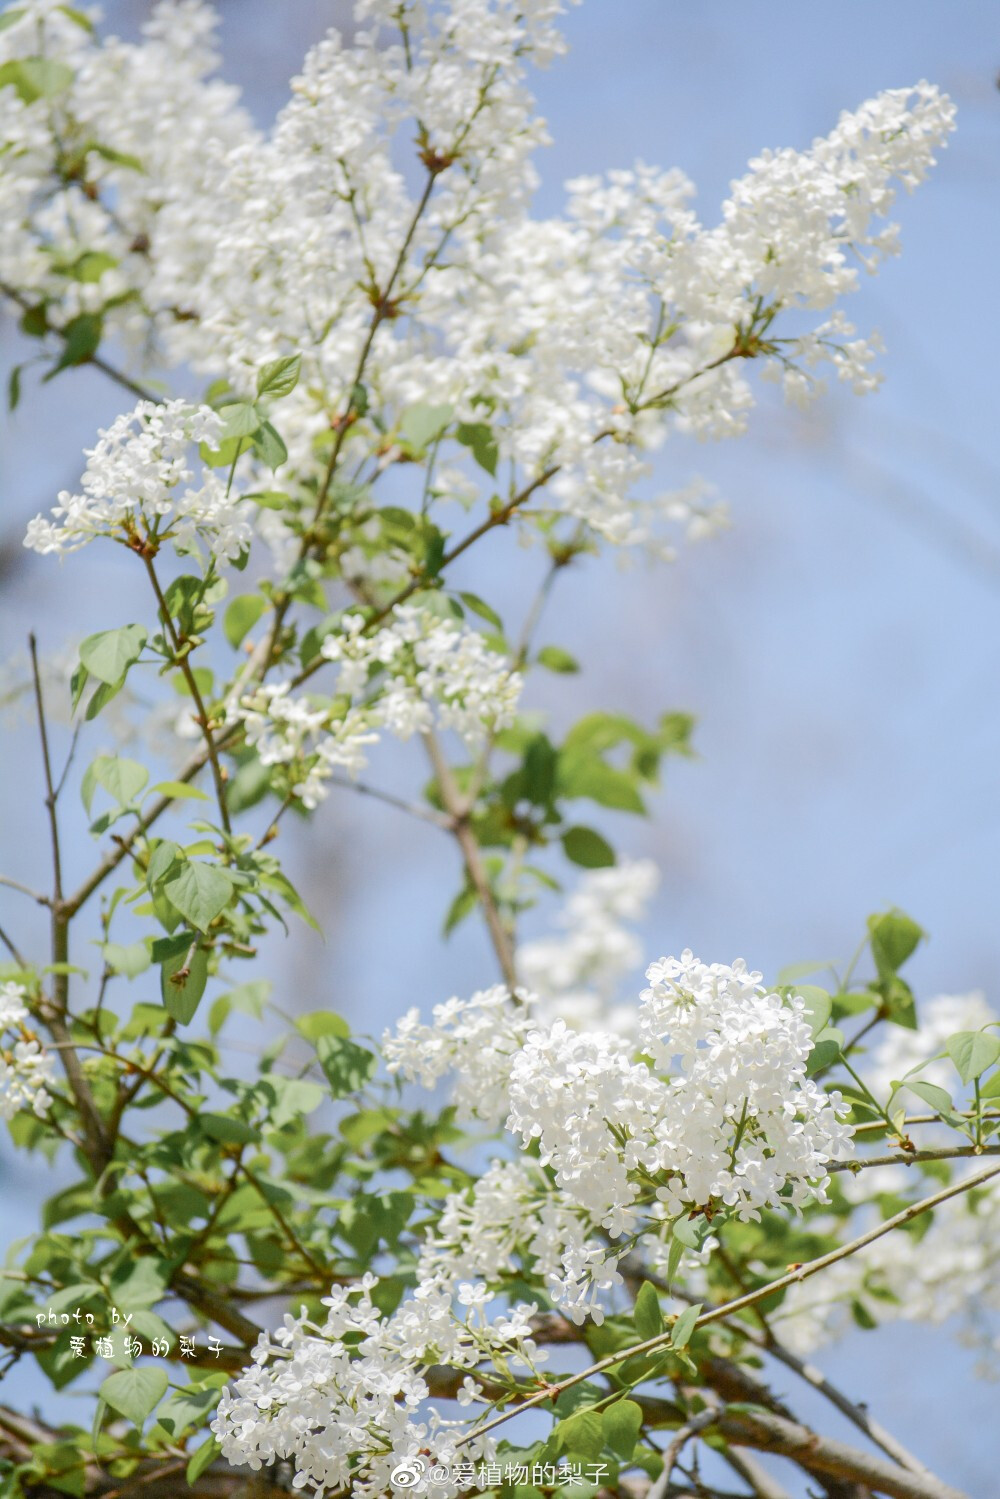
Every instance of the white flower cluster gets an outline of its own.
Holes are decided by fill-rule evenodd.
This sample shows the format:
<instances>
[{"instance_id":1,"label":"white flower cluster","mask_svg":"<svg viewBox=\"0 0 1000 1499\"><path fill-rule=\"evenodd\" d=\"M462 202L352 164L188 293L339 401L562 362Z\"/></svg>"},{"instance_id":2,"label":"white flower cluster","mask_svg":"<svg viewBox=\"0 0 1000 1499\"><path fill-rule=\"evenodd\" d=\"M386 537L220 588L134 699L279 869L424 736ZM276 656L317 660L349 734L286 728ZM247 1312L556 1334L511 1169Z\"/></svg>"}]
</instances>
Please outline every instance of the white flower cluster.
<instances>
[{"instance_id":1,"label":"white flower cluster","mask_svg":"<svg viewBox=\"0 0 1000 1499\"><path fill-rule=\"evenodd\" d=\"M495 986L464 1000L453 998L433 1008L431 1024L422 1023L419 1010L413 1006L383 1038L383 1051L390 1073L399 1074L429 1090L445 1077L453 1077L452 1098L461 1120L478 1119L498 1128L509 1113L509 1079L513 1060L521 1048L532 1024L531 997L520 991L514 997L504 986Z\"/></svg>"},{"instance_id":2,"label":"white flower cluster","mask_svg":"<svg viewBox=\"0 0 1000 1499\"><path fill-rule=\"evenodd\" d=\"M389 1069L430 1087L448 1072L455 1075L454 1100L461 1116L505 1124L526 1148L537 1142L538 1159L559 1191L554 1210L566 1253L558 1275L549 1256L550 1286L566 1313L582 1321L599 1289L615 1283L614 1258L598 1240L602 1233L617 1241L641 1227L655 1237L682 1215L724 1207L741 1219L759 1217L762 1207L801 1209L808 1201L826 1201L827 1163L852 1154L852 1132L838 1118L844 1107L838 1094L826 1095L805 1073L812 1040L802 1000L768 992L744 964L704 965L687 953L651 965L639 1010L639 1058L624 1037L601 1031L573 1032L561 1021L542 1029L528 1004L499 989L437 1007L429 1027L412 1010L383 1042Z\"/></svg>"},{"instance_id":3,"label":"white flower cluster","mask_svg":"<svg viewBox=\"0 0 1000 1499\"><path fill-rule=\"evenodd\" d=\"M242 698L230 711L230 721L239 721L264 765L289 765L292 789L306 807L313 808L327 795L326 783L337 767L355 776L365 765L367 747L379 740L381 728L404 740L435 726L458 731L469 745L475 745L488 732L513 722L523 680L502 655L489 649L479 633L416 606L398 606L387 624L368 636L361 614L346 614L339 633L327 637L322 648L323 657L338 664L337 699L320 707L292 694L288 683L264 684Z\"/></svg>"},{"instance_id":4,"label":"white flower cluster","mask_svg":"<svg viewBox=\"0 0 1000 1499\"><path fill-rule=\"evenodd\" d=\"M848 1110L838 1093L826 1094L805 1072L813 1041L802 1000L768 991L740 959L731 966L702 964L687 950L678 959L665 958L649 967L640 1007L640 1044L661 1071L672 1070L670 1106L657 1142L662 1167L677 1173L662 1193L672 1212L716 1196L743 1217L756 1216L759 1206L801 1206L810 1199L825 1200L825 1161L846 1159L852 1152L852 1131L836 1117Z\"/></svg>"},{"instance_id":5,"label":"white flower cluster","mask_svg":"<svg viewBox=\"0 0 1000 1499\"><path fill-rule=\"evenodd\" d=\"M325 658L339 664L338 690L354 697L361 692L376 673L386 672L387 682L379 691L378 708L383 723L399 738L406 739L433 726L456 730L469 744L477 743L488 728L501 728L513 722L522 685L521 675L511 669L505 657L489 648L480 633L414 605L395 607L389 624L367 636L362 615L346 615L342 632L328 636L321 647Z\"/></svg>"},{"instance_id":6,"label":"white flower cluster","mask_svg":"<svg viewBox=\"0 0 1000 1499\"><path fill-rule=\"evenodd\" d=\"M44 304L49 327L68 330L79 316L101 317L106 327L142 353L160 329L182 328L191 313L187 294L226 224L228 155L251 144L255 134L232 86L209 77L219 62L212 43L217 16L202 0L171 0L155 7L138 44L96 36L90 15L54 0L23 0L5 10L0 40L0 62L8 75L0 92L0 217L5 225L0 250L0 280L33 306Z\"/></svg>"},{"instance_id":7,"label":"white flower cluster","mask_svg":"<svg viewBox=\"0 0 1000 1499\"><path fill-rule=\"evenodd\" d=\"M155 548L168 539L180 550L190 551L201 537L218 560L235 560L251 544L251 527L238 508L238 495L228 494L225 482L216 474L204 468L197 477L191 465L191 446L204 442L216 448L221 440L223 421L215 411L177 400L158 404L142 401L132 411L117 418L88 453L80 494L60 493L52 512L55 522L40 515L29 523L24 545L40 553L62 553L80 548L97 537L108 537L138 548Z\"/></svg>"},{"instance_id":8,"label":"white flower cluster","mask_svg":"<svg viewBox=\"0 0 1000 1499\"><path fill-rule=\"evenodd\" d=\"M0 1117L9 1121L17 1112L28 1109L40 1116L45 1113L52 1100L45 1086L54 1080L54 1059L43 1050L38 1040L26 1025L29 1013L25 1004L26 990L15 982L5 982L0 985L0 1108Z\"/></svg>"},{"instance_id":9,"label":"white flower cluster","mask_svg":"<svg viewBox=\"0 0 1000 1499\"><path fill-rule=\"evenodd\" d=\"M897 187L920 183L954 124L952 104L928 83L879 94L804 151L765 152L733 186L718 226L705 228L691 211L692 186L681 173L645 166L569 183L565 216L532 219L533 152L547 137L526 84L527 69L561 52L558 0L355 0L358 29L349 44L334 30L311 51L271 132L259 135L226 85L213 79L212 12L196 0L158 4L139 45L91 36L52 0L27 0L0 38L0 62L44 56L51 93L30 99L31 87L0 87L0 207L6 227L0 276L29 306L45 300L50 325L65 329L80 312L99 312L115 333L249 393L263 358L301 352L304 377L283 407L282 429L295 473L320 475L331 424L348 410L362 355L367 410L348 429L340 456L353 473L416 403L448 405L457 424L488 420L515 492L554 472L553 504L613 543L663 548L661 521L711 528L716 513L698 502L639 498L650 452L674 429L719 438L742 432L753 397L741 369L759 358L796 402L820 388L814 370L824 364L859 391L871 389L876 340L857 336L837 304L897 243L887 218ZM448 435L440 459L467 490L473 465ZM418 187L400 155L416 138ZM785 332L780 313L799 308L794 331ZM365 559L349 547L348 571Z\"/></svg>"},{"instance_id":10,"label":"white flower cluster","mask_svg":"<svg viewBox=\"0 0 1000 1499\"><path fill-rule=\"evenodd\" d=\"M294 1488L349 1493L356 1499L382 1499L394 1490L389 1475L421 1454L429 1455L430 1477L422 1492L430 1499L454 1499L464 1488L452 1478L438 1476L457 1464L492 1457L495 1446L488 1437L457 1443L466 1433L463 1423L449 1420L424 1405L431 1393L426 1376L435 1363L470 1370L486 1358L501 1358L515 1370L534 1371L543 1357L531 1339L529 1321L534 1307L522 1306L488 1320L487 1309L494 1298L482 1283L453 1286L425 1278L392 1315L384 1318L371 1299L378 1280L370 1273L354 1288L335 1287L324 1303L328 1311L322 1326L288 1315L273 1339L263 1333L255 1349L253 1364L224 1392L212 1425L228 1462L257 1470L279 1458L295 1462ZM467 1377L464 1404L474 1392L474 1385Z\"/></svg>"}]
</instances>

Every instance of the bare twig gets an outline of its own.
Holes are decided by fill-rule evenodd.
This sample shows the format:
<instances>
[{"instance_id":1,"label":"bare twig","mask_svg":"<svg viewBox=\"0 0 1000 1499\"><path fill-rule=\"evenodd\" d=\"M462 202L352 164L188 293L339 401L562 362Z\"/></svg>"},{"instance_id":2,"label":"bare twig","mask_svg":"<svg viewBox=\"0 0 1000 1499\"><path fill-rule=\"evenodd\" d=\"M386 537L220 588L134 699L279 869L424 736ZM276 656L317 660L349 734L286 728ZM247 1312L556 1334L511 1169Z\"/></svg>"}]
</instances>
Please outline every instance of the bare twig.
<instances>
[{"instance_id":1,"label":"bare twig","mask_svg":"<svg viewBox=\"0 0 1000 1499\"><path fill-rule=\"evenodd\" d=\"M1000 1174L1000 1166L994 1166L985 1171L966 1178L912 1204L856 1238L813 1260L801 1265L752 1292L702 1312L692 1326L698 1328L728 1318L790 1286L807 1279L956 1196L974 1189ZM512 1409L494 1418L458 1441L458 1447L506 1422L526 1409L555 1398L564 1391L624 1362L627 1358L669 1348L673 1330L669 1330L613 1353L557 1383L549 1384Z\"/></svg>"},{"instance_id":2,"label":"bare twig","mask_svg":"<svg viewBox=\"0 0 1000 1499\"><path fill-rule=\"evenodd\" d=\"M31 898L39 905L50 906L51 902L49 897L9 877L0 875L0 886L4 886Z\"/></svg>"},{"instance_id":3,"label":"bare twig","mask_svg":"<svg viewBox=\"0 0 1000 1499\"><path fill-rule=\"evenodd\" d=\"M457 784L452 770L433 731L428 729L422 736L438 783L443 804L451 819L454 835L459 845L468 878L480 901L493 947L508 989L513 993L518 985L513 947L510 936L505 927L484 866L479 846L469 822L470 809Z\"/></svg>"},{"instance_id":4,"label":"bare twig","mask_svg":"<svg viewBox=\"0 0 1000 1499\"><path fill-rule=\"evenodd\" d=\"M1000 1155L1000 1144L945 1147L907 1151L901 1147L897 1153L857 1158L851 1161L827 1162L826 1169L833 1172L846 1171L857 1173L869 1167L900 1164L909 1166L926 1162Z\"/></svg>"},{"instance_id":5,"label":"bare twig","mask_svg":"<svg viewBox=\"0 0 1000 1499\"><path fill-rule=\"evenodd\" d=\"M204 738L207 756L211 766L222 825L227 834L231 834L231 824L226 799L225 779L218 755L218 746L214 737L205 704L186 650L178 634L162 591L151 558L145 557L145 566L158 603L160 614L174 650L175 663L179 666L196 707L196 716Z\"/></svg>"},{"instance_id":6,"label":"bare twig","mask_svg":"<svg viewBox=\"0 0 1000 1499\"><path fill-rule=\"evenodd\" d=\"M357 792L383 802L419 819L426 821L446 831L454 831L452 818L431 807L425 807L418 803L412 803L389 792L362 782L354 781L345 777L333 775L329 778L332 785Z\"/></svg>"},{"instance_id":7,"label":"bare twig","mask_svg":"<svg viewBox=\"0 0 1000 1499\"><path fill-rule=\"evenodd\" d=\"M57 790L53 779L44 701L35 636L31 633L29 640L33 684L46 790L45 803L49 821L53 869L53 894L50 902L52 914L51 929L53 976L53 1005L44 1007L43 1018L59 1048L64 1070L79 1111L89 1156L99 1177L110 1157L103 1121L88 1083L66 1023L69 998L69 916L63 901L61 850L57 810Z\"/></svg>"}]
</instances>

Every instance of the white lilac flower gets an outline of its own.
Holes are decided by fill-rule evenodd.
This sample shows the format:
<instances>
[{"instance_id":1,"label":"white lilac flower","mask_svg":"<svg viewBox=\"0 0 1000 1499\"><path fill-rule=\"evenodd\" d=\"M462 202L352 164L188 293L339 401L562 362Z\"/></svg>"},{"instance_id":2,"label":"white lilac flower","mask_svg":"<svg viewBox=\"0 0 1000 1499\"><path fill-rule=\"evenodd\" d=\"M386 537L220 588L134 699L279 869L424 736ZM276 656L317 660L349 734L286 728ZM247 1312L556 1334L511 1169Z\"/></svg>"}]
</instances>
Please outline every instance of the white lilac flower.
<instances>
[{"instance_id":1,"label":"white lilac flower","mask_svg":"<svg viewBox=\"0 0 1000 1499\"><path fill-rule=\"evenodd\" d=\"M641 964L642 946L631 926L642 919L659 881L659 871L651 860L623 860L611 867L585 872L556 919L558 933L519 945L517 966L527 988L538 997L537 1013L547 1019L561 1018L575 1028L605 1027L634 1035L638 1022L638 1011L621 993L621 981Z\"/></svg>"},{"instance_id":2,"label":"white lilac flower","mask_svg":"<svg viewBox=\"0 0 1000 1499\"><path fill-rule=\"evenodd\" d=\"M470 1371L487 1356L502 1357L515 1369L534 1369L544 1357L531 1338L529 1318L536 1308L520 1305L490 1318L493 1295L482 1283L466 1283L460 1288L424 1277L390 1317L383 1317L371 1301L377 1279L369 1273L356 1288L335 1287L323 1302L327 1315L320 1325L288 1315L273 1338L262 1333L251 1364L223 1394L212 1427L229 1462L259 1470L277 1458L295 1462L295 1489L348 1490L357 1499L381 1499L392 1490L392 1470L423 1451L434 1465L448 1466L455 1457L460 1428L427 1406L429 1369L436 1363ZM496 1445L486 1437L463 1444L463 1461L492 1457ZM436 1499L455 1499L462 1485L434 1478L422 1491Z\"/></svg>"},{"instance_id":3,"label":"white lilac flower","mask_svg":"<svg viewBox=\"0 0 1000 1499\"><path fill-rule=\"evenodd\" d=\"M547 501L611 544L670 554L677 507L636 497L651 451L674 430L718 439L743 432L754 397L744 371L752 355L797 404L816 395L824 366L861 393L874 388L877 338L855 333L838 304L899 245L889 215L896 190L921 183L953 126L952 103L929 83L879 93L804 150L763 151L733 185L716 226L704 227L692 211L693 187L681 173L643 164L569 182L564 215L533 219L534 151L548 138L528 86L528 70L563 51L557 0L449 0L409 9L404 47L395 4L358 0L352 43L333 30L311 50L271 131L256 131L232 87L215 77L214 13L197 0L158 5L136 44L90 34L50 0L26 0L0 37L0 63L42 52L73 75L56 100L23 101L14 87L0 88L0 277L62 328L88 311L137 354L152 350L249 396L262 359L299 351L304 377L282 406L282 430L296 474L322 473L322 438L348 401L363 348L367 398L385 433L417 402L449 405L457 423L488 420L517 487L558 468ZM477 492L450 440L430 492L476 504ZM433 188L420 210L404 160L416 123ZM60 172L66 128L104 148L88 152L86 182ZM376 429L361 419L345 434L344 467L369 457ZM346 576L380 582L388 572L355 543L342 559ZM396 266L393 315L371 327L372 288L386 286ZM280 520L263 510L259 523L289 562ZM51 522L33 523L31 545L62 548ZM766 348L754 344L756 314L767 314ZM218 527L215 487L200 503ZM66 274L88 255L87 276ZM218 539L228 557L240 538ZM797 308L791 331L780 316Z\"/></svg>"},{"instance_id":4,"label":"white lilac flower","mask_svg":"<svg viewBox=\"0 0 1000 1499\"><path fill-rule=\"evenodd\" d=\"M44 1114L52 1100L46 1086L54 1081L55 1061L25 1024L30 1014L25 1002L27 992L22 985L12 982L0 983L0 1032L9 1033L0 1035L0 1117L9 1121L20 1111L29 1110L38 1115Z\"/></svg>"},{"instance_id":5,"label":"white lilac flower","mask_svg":"<svg viewBox=\"0 0 1000 1499\"><path fill-rule=\"evenodd\" d=\"M704 965L688 953L652 965L638 1011L638 1042L607 1031L571 1031L562 1020L542 1026L535 998L498 988L436 1007L429 1025L411 1010L382 1043L390 1070L430 1088L450 1074L458 1116L505 1128L537 1157L496 1166L474 1190L471 1200L457 1198L446 1210L433 1246L469 1273L488 1279L524 1249L537 1258L556 1304L575 1320L602 1315L605 1294L621 1282L616 1262L638 1229L652 1240L668 1238L672 1220L720 1208L741 1219L759 1218L762 1208L801 1208L811 1201L826 1202L829 1162L848 1158L854 1147L839 1095L823 1093L805 1073L812 1040L802 1000L768 992L746 965ZM437 1275L445 1275L445 1260L432 1260Z\"/></svg>"},{"instance_id":6,"label":"white lilac flower","mask_svg":"<svg viewBox=\"0 0 1000 1499\"><path fill-rule=\"evenodd\" d=\"M61 491L50 521L40 515L29 523L24 545L41 553L61 553L77 549L100 536L131 544L157 547L168 538L180 549L190 549L200 537L219 560L235 560L249 545L252 532L248 521L238 507L239 495L228 495L225 481L212 471L192 468L192 449L202 442L218 447L223 421L215 411L178 400L157 404L144 400L100 434L99 444L89 451L79 494Z\"/></svg>"},{"instance_id":7,"label":"white lilac flower","mask_svg":"<svg viewBox=\"0 0 1000 1499\"><path fill-rule=\"evenodd\" d=\"M260 685L229 708L228 722L242 724L248 743L256 748L262 764L287 767L291 789L307 808L314 808L327 794L329 778L339 769L354 777L365 767L368 747L377 742L384 730L403 741L434 726L458 731L469 745L480 743L487 732L512 722L521 688L521 675L511 669L505 657L489 649L478 633L415 607L399 607L384 626L368 636L361 614L346 615L340 631L324 640L322 656L337 665L336 698L317 703L292 694L289 682Z\"/></svg>"}]
</instances>

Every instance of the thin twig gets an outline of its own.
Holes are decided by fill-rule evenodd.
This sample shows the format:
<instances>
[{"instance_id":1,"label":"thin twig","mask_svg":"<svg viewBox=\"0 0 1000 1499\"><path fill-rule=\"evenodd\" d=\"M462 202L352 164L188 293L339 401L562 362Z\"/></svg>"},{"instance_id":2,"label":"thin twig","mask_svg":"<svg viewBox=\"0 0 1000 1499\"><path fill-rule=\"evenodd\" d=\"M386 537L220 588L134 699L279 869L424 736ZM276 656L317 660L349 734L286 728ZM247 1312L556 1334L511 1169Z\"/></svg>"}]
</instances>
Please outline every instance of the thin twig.
<instances>
[{"instance_id":1,"label":"thin twig","mask_svg":"<svg viewBox=\"0 0 1000 1499\"><path fill-rule=\"evenodd\" d=\"M994 1166L983 1172L951 1184L939 1192L918 1201L854 1239L825 1254L794 1269L752 1292L702 1312L693 1325L696 1329L732 1316L792 1285L809 1278L955 1196L974 1189L1000 1174L1000 1166ZM672 1337L672 1328L662 1333L613 1353L559 1382L547 1385L512 1409L500 1415L461 1438L456 1445L461 1446L513 1418L524 1410L555 1399L564 1391L635 1356L668 1348Z\"/></svg>"},{"instance_id":2,"label":"thin twig","mask_svg":"<svg viewBox=\"0 0 1000 1499\"><path fill-rule=\"evenodd\" d=\"M29 648L46 792L45 803L49 820L53 874L51 934L53 975L53 1006L46 1006L42 1016L61 1052L63 1067L78 1107L89 1154L95 1165L95 1174L99 1175L107 1162L108 1154L103 1120L86 1078L66 1023L69 1001L69 916L63 903L62 866L57 807L57 791L53 778L47 726L36 639L33 633L29 635Z\"/></svg>"},{"instance_id":3,"label":"thin twig","mask_svg":"<svg viewBox=\"0 0 1000 1499\"><path fill-rule=\"evenodd\" d=\"M519 987L511 937L504 925L482 858L479 846L469 822L469 806L459 789L452 770L433 731L427 729L422 737L439 786L442 801L452 821L452 829L461 851L467 875L480 901L491 940L504 980L512 994Z\"/></svg>"},{"instance_id":4,"label":"thin twig","mask_svg":"<svg viewBox=\"0 0 1000 1499\"><path fill-rule=\"evenodd\" d=\"M897 1153L859 1158L850 1161L828 1162L825 1169L832 1172L847 1171L857 1173L866 1168L899 1164L909 1166L926 1162L1000 1155L1000 1144L988 1145L972 1145L960 1147L944 1147L932 1149L907 1151L902 1149Z\"/></svg>"},{"instance_id":5,"label":"thin twig","mask_svg":"<svg viewBox=\"0 0 1000 1499\"><path fill-rule=\"evenodd\" d=\"M0 926L0 940L10 953L16 963L20 968L25 969L29 967L28 961L2 926Z\"/></svg>"},{"instance_id":6,"label":"thin twig","mask_svg":"<svg viewBox=\"0 0 1000 1499\"><path fill-rule=\"evenodd\" d=\"M345 789L353 790L364 795L369 796L447 831L454 831L453 822L451 818L433 808L410 802L392 793L370 785L344 777L333 775L330 779L330 784Z\"/></svg>"},{"instance_id":7,"label":"thin twig","mask_svg":"<svg viewBox=\"0 0 1000 1499\"><path fill-rule=\"evenodd\" d=\"M162 620L167 631L174 651L175 661L182 673L197 710L197 719L202 731L213 776L222 826L228 836L232 831L226 799L225 779L218 756L218 748L211 727L206 706L189 659L189 652L185 650L176 629L150 557L143 560L157 600Z\"/></svg>"},{"instance_id":8,"label":"thin twig","mask_svg":"<svg viewBox=\"0 0 1000 1499\"><path fill-rule=\"evenodd\" d=\"M49 897L9 877L0 875L0 886L4 886L31 898L39 905L50 906L51 902Z\"/></svg>"}]
</instances>

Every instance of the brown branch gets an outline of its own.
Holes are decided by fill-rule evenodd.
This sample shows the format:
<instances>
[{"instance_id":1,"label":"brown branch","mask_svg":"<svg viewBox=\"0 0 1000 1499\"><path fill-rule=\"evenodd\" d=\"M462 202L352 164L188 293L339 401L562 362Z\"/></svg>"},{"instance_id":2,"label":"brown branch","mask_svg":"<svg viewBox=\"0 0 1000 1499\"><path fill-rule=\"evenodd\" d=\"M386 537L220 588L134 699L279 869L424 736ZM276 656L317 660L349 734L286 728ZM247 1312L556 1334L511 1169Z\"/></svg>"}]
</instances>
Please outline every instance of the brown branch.
<instances>
[{"instance_id":1,"label":"brown branch","mask_svg":"<svg viewBox=\"0 0 1000 1499\"><path fill-rule=\"evenodd\" d=\"M226 799L225 779L218 756L218 747L212 731L206 706L189 659L189 652L184 646L178 634L162 591L151 558L144 557L145 566L158 603L161 617L174 651L175 664L179 666L197 710L197 719L205 741L207 755L211 766L222 825L227 835L232 831Z\"/></svg>"},{"instance_id":2,"label":"brown branch","mask_svg":"<svg viewBox=\"0 0 1000 1499\"><path fill-rule=\"evenodd\" d=\"M760 1411L733 1410L723 1407L717 1414L715 1426L730 1442L787 1457L810 1473L820 1477L830 1477L865 1486L892 1499L969 1499L966 1495L932 1476L908 1471L875 1454L864 1453L834 1439L822 1437L805 1426L772 1413Z\"/></svg>"},{"instance_id":3,"label":"brown branch","mask_svg":"<svg viewBox=\"0 0 1000 1499\"><path fill-rule=\"evenodd\" d=\"M693 1330L727 1318L827 1268L953 1197L977 1187L1000 1174L1000 1167L993 1168L969 1177L913 1204L851 1241L790 1271L752 1292L701 1313L693 1325ZM524 1409L542 1404L568 1389L614 1367L635 1356L669 1349L673 1330L669 1330L613 1353L555 1384L547 1385L513 1411L499 1416L477 1428L455 1445L461 1446L502 1424Z\"/></svg>"},{"instance_id":4,"label":"brown branch","mask_svg":"<svg viewBox=\"0 0 1000 1499\"><path fill-rule=\"evenodd\" d=\"M162 399L133 379L101 356L95 353L80 361L81 365L89 365L95 368L118 385L140 399L156 404L160 403ZM24 312L33 311L34 307L30 300L15 288L4 282L0 282L0 294L4 295ZM67 335L63 329L47 324L45 331L59 337L65 344Z\"/></svg>"},{"instance_id":5,"label":"brown branch","mask_svg":"<svg viewBox=\"0 0 1000 1499\"><path fill-rule=\"evenodd\" d=\"M53 1002L40 1007L40 1014L59 1047L63 1068L78 1108L88 1153L94 1165L95 1176L100 1176L110 1157L104 1123L88 1083L66 1023L69 999L69 916L63 901L61 848L57 808L57 790L53 776L36 638L31 633L29 641L33 685L46 791L45 802L49 823L53 869L53 892L51 900L51 946L53 967Z\"/></svg>"},{"instance_id":6,"label":"brown branch","mask_svg":"<svg viewBox=\"0 0 1000 1499\"><path fill-rule=\"evenodd\" d=\"M932 1148L907 1151L901 1148L898 1153L884 1154L879 1156L861 1157L850 1161L828 1162L825 1169L832 1172L849 1171L858 1174L866 1168L889 1165L900 1165L911 1166L922 1162L945 1161L955 1159L974 1158L1000 1155L1000 1144Z\"/></svg>"},{"instance_id":7,"label":"brown branch","mask_svg":"<svg viewBox=\"0 0 1000 1499\"><path fill-rule=\"evenodd\" d=\"M6 876L0 875L0 885L22 894L30 898L40 905L51 906L51 898L34 890L18 881Z\"/></svg>"},{"instance_id":8,"label":"brown branch","mask_svg":"<svg viewBox=\"0 0 1000 1499\"><path fill-rule=\"evenodd\" d=\"M518 985L513 946L510 935L505 927L486 872L479 846L469 822L470 809L457 784L452 770L433 731L427 729L422 737L438 783L443 804L451 819L454 835L461 851L467 875L479 899L494 950L506 985L513 995Z\"/></svg>"}]
</instances>

